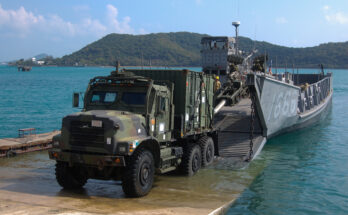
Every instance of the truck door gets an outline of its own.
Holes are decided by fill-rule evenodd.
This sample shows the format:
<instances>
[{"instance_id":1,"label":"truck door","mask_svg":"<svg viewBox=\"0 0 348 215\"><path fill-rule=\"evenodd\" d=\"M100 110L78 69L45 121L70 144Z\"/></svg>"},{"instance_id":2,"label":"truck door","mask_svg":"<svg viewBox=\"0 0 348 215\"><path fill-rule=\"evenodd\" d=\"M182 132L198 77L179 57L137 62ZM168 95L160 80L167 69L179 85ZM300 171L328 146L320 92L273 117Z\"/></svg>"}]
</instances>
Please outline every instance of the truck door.
<instances>
[{"instance_id":1,"label":"truck door","mask_svg":"<svg viewBox=\"0 0 348 215\"><path fill-rule=\"evenodd\" d=\"M169 92L167 91L168 92L161 91L161 92L157 94L157 102L155 122L156 136L159 141L167 141L171 139L170 122L169 98Z\"/></svg>"}]
</instances>

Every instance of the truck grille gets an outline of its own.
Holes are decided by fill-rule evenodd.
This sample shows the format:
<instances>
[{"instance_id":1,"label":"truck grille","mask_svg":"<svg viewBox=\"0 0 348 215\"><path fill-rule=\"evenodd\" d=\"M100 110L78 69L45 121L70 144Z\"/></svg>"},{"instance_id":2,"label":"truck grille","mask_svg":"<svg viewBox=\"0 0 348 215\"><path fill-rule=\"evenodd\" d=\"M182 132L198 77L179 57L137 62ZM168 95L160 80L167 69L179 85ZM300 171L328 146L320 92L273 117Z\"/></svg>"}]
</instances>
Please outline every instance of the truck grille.
<instances>
[{"instance_id":1,"label":"truck grille","mask_svg":"<svg viewBox=\"0 0 348 215\"><path fill-rule=\"evenodd\" d=\"M91 127L91 122L71 121L70 128L70 144L74 146L98 147L104 148L104 128Z\"/></svg>"}]
</instances>

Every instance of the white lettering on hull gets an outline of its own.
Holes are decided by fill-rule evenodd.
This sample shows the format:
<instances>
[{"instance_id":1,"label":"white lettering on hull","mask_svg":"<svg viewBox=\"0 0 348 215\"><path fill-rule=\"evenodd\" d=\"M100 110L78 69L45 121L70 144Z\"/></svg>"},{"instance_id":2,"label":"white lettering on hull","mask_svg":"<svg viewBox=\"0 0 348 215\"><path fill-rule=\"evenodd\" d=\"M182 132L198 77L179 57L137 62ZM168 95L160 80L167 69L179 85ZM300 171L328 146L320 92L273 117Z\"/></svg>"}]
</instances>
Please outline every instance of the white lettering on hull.
<instances>
[{"instance_id":1,"label":"white lettering on hull","mask_svg":"<svg viewBox=\"0 0 348 215\"><path fill-rule=\"evenodd\" d=\"M266 121L275 120L281 118L285 118L290 117L296 115L297 106L298 100L298 95L296 91L289 91L285 92L280 92L274 96L271 111L268 116L268 120Z\"/></svg>"}]
</instances>

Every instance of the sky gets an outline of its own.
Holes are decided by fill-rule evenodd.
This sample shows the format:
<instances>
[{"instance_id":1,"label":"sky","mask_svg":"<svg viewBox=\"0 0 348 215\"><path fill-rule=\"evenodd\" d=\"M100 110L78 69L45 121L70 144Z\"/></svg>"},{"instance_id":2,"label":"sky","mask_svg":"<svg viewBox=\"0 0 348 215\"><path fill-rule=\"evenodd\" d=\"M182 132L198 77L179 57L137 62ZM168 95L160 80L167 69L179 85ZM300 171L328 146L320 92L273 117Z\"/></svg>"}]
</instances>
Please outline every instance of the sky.
<instances>
[{"instance_id":1,"label":"sky","mask_svg":"<svg viewBox=\"0 0 348 215\"><path fill-rule=\"evenodd\" d=\"M266 41L274 44L291 47L309 47L330 42L343 42L348 41L348 0L218 0L68 0L0 0L0 62L14 60L22 58L26 59L41 53L45 53L56 57L60 57L78 50L110 33L134 34L136 35L163 32L172 32L185 31L199 33L204 33L214 36L234 36L234 29L231 25L232 21L240 21L239 35L260 41Z\"/></svg>"}]
</instances>

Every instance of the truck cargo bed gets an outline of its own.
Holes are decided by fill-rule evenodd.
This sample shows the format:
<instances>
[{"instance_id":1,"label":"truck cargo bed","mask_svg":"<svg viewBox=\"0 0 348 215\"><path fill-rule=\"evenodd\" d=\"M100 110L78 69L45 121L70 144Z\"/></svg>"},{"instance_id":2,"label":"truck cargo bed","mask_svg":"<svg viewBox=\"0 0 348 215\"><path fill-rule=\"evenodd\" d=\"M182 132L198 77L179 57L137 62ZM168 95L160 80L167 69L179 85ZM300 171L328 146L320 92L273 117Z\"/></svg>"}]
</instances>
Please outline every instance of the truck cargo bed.
<instances>
[{"instance_id":1,"label":"truck cargo bed","mask_svg":"<svg viewBox=\"0 0 348 215\"><path fill-rule=\"evenodd\" d=\"M167 83L169 82L173 84L173 103L175 108L174 115L174 129L173 133L175 138L182 138L207 132L212 131L211 124L212 118L214 93L213 89L214 85L214 80L212 75L194 71L187 70L163 69L128 69L124 71L133 73L135 75L145 77L152 79L155 83L159 84L160 82Z\"/></svg>"}]
</instances>

